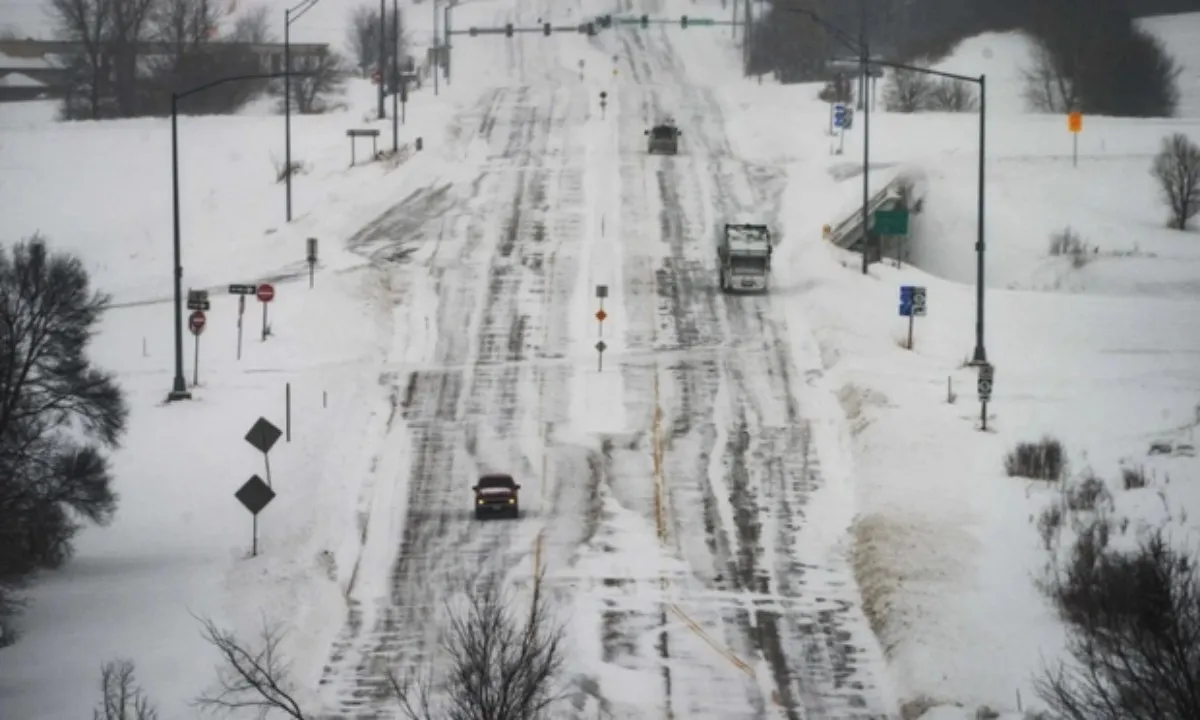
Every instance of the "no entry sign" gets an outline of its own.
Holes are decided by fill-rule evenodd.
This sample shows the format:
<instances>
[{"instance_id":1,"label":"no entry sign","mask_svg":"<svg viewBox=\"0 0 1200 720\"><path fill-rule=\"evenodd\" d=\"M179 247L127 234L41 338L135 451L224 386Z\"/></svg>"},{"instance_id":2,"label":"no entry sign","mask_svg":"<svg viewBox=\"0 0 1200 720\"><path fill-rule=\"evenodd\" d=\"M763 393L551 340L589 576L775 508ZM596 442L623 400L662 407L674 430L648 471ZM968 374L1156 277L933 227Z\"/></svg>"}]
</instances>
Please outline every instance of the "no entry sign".
<instances>
[{"instance_id":1,"label":"no entry sign","mask_svg":"<svg viewBox=\"0 0 1200 720\"><path fill-rule=\"evenodd\" d=\"M189 328L193 335L197 335L201 334L206 324L206 317L203 311L197 310L189 315L188 324Z\"/></svg>"},{"instance_id":2,"label":"no entry sign","mask_svg":"<svg viewBox=\"0 0 1200 720\"><path fill-rule=\"evenodd\" d=\"M266 283L257 286L256 295L258 300L265 303L272 301L275 295L273 285Z\"/></svg>"}]
</instances>

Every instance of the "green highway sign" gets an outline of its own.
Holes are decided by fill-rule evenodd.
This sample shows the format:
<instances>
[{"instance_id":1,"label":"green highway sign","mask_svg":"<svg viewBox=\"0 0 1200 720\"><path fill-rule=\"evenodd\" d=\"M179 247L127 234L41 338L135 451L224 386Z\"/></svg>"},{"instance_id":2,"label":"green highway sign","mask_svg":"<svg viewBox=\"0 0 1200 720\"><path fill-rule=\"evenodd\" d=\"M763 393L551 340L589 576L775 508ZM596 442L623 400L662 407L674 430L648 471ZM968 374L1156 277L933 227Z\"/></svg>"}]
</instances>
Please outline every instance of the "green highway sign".
<instances>
[{"instance_id":1,"label":"green highway sign","mask_svg":"<svg viewBox=\"0 0 1200 720\"><path fill-rule=\"evenodd\" d=\"M905 209L898 209L894 210L875 210L873 226L874 230L881 235L890 236L907 236L909 229L909 211Z\"/></svg>"},{"instance_id":2,"label":"green highway sign","mask_svg":"<svg viewBox=\"0 0 1200 720\"><path fill-rule=\"evenodd\" d=\"M696 18L688 17L688 25L707 26L711 26L715 24L714 20L710 18Z\"/></svg>"}]
</instances>

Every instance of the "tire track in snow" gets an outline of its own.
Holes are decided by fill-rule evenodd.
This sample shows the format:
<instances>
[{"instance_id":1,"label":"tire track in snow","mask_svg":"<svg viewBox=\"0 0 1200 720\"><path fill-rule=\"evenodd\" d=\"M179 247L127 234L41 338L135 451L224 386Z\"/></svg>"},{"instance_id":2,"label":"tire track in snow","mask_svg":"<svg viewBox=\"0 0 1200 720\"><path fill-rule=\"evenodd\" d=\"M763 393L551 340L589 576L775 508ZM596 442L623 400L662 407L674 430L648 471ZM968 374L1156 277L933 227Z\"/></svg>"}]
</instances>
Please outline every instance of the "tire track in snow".
<instances>
[{"instance_id":1,"label":"tire track in snow","mask_svg":"<svg viewBox=\"0 0 1200 720\"><path fill-rule=\"evenodd\" d=\"M562 368L541 369L518 363L538 351L534 330L551 324L545 316L562 306L547 307L545 254L553 254L562 237L546 237L546 185L557 181L558 170L540 167L548 152L547 139L562 135L567 109L529 89L517 90L508 120L510 134L502 155L519 168L510 173L486 171L474 187L482 201L461 209L469 215L456 252L438 253L430 267L439 296L437 361L452 366L470 358L469 366L457 372L410 373L399 402L413 450L403 534L389 583L390 593L379 599L370 633L364 622L349 618L344 645L354 651L337 650L323 682L343 681L334 691L332 718L387 718L386 671L403 672L435 657L434 621L441 590L453 589L484 574L503 571L513 556L507 545L515 532L512 523L473 523L468 488L479 471L493 468L527 474L529 465L517 438L529 409L537 410L538 389L531 384ZM543 112L545 120L533 122Z\"/></svg>"}]
</instances>

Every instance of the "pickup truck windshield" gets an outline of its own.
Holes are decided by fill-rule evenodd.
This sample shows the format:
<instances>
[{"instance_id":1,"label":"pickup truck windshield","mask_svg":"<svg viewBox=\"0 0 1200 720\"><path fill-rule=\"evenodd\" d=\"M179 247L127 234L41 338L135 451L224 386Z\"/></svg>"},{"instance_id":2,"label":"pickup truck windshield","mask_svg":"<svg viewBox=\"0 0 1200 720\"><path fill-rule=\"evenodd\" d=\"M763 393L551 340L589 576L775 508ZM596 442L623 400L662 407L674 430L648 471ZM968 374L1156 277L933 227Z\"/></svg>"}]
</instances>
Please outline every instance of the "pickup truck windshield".
<instances>
[{"instance_id":1,"label":"pickup truck windshield","mask_svg":"<svg viewBox=\"0 0 1200 720\"><path fill-rule=\"evenodd\" d=\"M478 485L481 489L486 488L510 488L514 482L510 478L502 477L484 477L479 480Z\"/></svg>"},{"instance_id":2,"label":"pickup truck windshield","mask_svg":"<svg viewBox=\"0 0 1200 720\"><path fill-rule=\"evenodd\" d=\"M766 272L767 266L767 259L762 256L739 256L735 255L730 258L730 268L734 274L761 274Z\"/></svg>"}]
</instances>

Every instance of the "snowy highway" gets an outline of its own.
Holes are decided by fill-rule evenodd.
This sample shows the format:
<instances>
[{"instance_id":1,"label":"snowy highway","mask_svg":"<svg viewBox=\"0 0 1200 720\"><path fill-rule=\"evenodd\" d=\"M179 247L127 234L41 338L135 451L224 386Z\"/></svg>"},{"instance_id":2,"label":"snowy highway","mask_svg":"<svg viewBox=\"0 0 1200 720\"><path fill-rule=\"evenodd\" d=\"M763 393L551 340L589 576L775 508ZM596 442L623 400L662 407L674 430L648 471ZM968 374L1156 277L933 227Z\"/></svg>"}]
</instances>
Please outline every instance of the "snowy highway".
<instances>
[{"instance_id":1,"label":"snowy highway","mask_svg":"<svg viewBox=\"0 0 1200 720\"><path fill-rule=\"evenodd\" d=\"M594 628L598 637L575 640L598 647L602 664L638 674L627 682L592 677L585 667L569 667L576 708L614 717L745 718L882 718L872 676L859 671L857 636L842 622L857 600L837 587L849 569L806 566L794 544L811 492L822 484L821 468L795 388L807 379L794 369L779 301L771 296L723 296L718 290L714 239L721 223L749 215L774 226L783 173L738 160L726 137L722 109L711 89L694 85L673 50L668 31L617 31L591 41L617 61L606 114L601 118L593 86L522 70L522 84L487 90L450 133L474 175L418 190L366 226L350 243L383 270L404 345L390 361L430 368L379 377L393 405L360 506L362 549L348 597L350 612L322 679L329 718L390 718L386 671L405 675L436 656L436 617L443 599L484 575L500 573L520 585L537 573L572 612L574 628ZM511 472L523 485L521 522L478 523L471 520L469 486L487 471ZM600 379L579 317L580 297L609 282L613 356ZM643 131L664 116L674 116L684 132L678 157L646 156ZM580 428L576 410L606 393L624 412L624 427ZM436 315L417 322L406 314L414 296L436 297Z\"/></svg>"}]
</instances>

